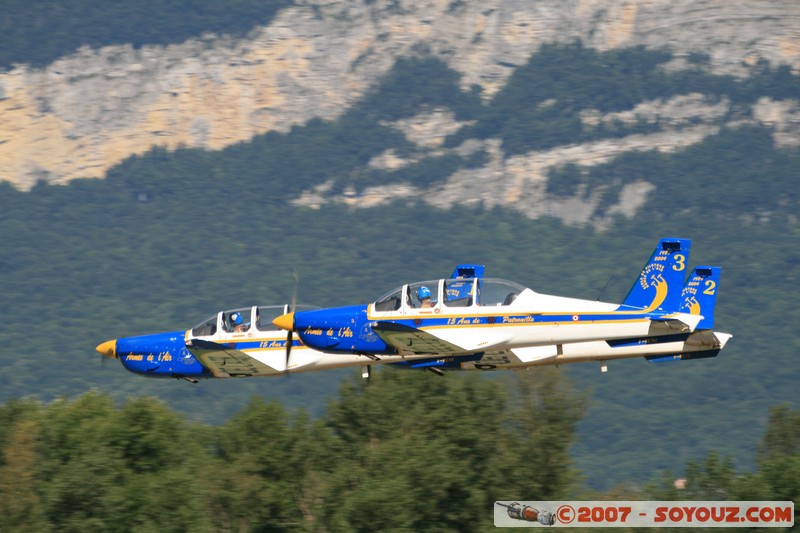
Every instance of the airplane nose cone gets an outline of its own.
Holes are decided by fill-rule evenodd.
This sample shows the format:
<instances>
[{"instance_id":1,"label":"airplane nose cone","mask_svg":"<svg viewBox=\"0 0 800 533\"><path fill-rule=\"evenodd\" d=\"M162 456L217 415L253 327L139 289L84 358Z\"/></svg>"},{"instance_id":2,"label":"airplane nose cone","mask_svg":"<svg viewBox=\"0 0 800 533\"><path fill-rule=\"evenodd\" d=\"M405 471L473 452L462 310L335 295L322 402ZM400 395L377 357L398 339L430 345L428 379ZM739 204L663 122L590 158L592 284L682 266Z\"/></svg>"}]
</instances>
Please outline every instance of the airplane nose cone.
<instances>
[{"instance_id":1,"label":"airplane nose cone","mask_svg":"<svg viewBox=\"0 0 800 533\"><path fill-rule=\"evenodd\" d=\"M272 322L272 324L279 328L284 330L291 331L294 329L294 313L288 313L275 318Z\"/></svg>"},{"instance_id":2,"label":"airplane nose cone","mask_svg":"<svg viewBox=\"0 0 800 533\"><path fill-rule=\"evenodd\" d=\"M96 347L96 351L97 351L106 357L114 359L116 356L116 339L102 343Z\"/></svg>"}]
</instances>

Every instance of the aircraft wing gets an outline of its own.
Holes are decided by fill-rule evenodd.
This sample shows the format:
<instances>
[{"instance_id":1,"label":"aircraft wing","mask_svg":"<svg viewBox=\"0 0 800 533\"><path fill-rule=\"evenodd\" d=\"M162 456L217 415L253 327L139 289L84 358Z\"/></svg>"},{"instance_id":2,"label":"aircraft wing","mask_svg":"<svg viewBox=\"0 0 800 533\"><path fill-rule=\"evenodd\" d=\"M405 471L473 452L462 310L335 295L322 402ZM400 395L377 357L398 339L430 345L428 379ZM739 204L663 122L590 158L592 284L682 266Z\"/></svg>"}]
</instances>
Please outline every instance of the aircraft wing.
<instances>
[{"instance_id":1,"label":"aircraft wing","mask_svg":"<svg viewBox=\"0 0 800 533\"><path fill-rule=\"evenodd\" d=\"M197 359L200 363L209 369L216 378L237 377L245 377L276 373L274 369L242 352L226 345L198 339L191 339L186 347Z\"/></svg>"},{"instance_id":2,"label":"aircraft wing","mask_svg":"<svg viewBox=\"0 0 800 533\"><path fill-rule=\"evenodd\" d=\"M425 331L393 322L379 321L372 326L373 331L385 342L389 345L394 346L401 355L414 355L433 354L440 355L463 354L467 351L456 345L441 339Z\"/></svg>"}]
</instances>

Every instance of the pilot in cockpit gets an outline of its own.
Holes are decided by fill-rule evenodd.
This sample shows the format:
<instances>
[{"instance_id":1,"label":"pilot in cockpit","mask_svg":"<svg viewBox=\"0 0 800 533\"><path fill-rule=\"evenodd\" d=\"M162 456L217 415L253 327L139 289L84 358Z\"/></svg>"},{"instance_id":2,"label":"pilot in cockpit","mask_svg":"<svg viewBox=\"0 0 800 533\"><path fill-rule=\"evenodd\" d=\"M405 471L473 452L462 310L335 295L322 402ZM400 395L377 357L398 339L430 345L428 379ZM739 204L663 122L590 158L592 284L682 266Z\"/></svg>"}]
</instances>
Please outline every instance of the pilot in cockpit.
<instances>
[{"instance_id":1,"label":"pilot in cockpit","mask_svg":"<svg viewBox=\"0 0 800 533\"><path fill-rule=\"evenodd\" d=\"M417 294L418 298L420 301L420 308L430 308L434 307L434 303L431 299L431 293L428 287L423 286L418 289Z\"/></svg>"},{"instance_id":2,"label":"pilot in cockpit","mask_svg":"<svg viewBox=\"0 0 800 533\"><path fill-rule=\"evenodd\" d=\"M241 313L236 312L231 314L230 319L231 324L234 332L242 332L246 331L247 327L243 320Z\"/></svg>"}]
</instances>

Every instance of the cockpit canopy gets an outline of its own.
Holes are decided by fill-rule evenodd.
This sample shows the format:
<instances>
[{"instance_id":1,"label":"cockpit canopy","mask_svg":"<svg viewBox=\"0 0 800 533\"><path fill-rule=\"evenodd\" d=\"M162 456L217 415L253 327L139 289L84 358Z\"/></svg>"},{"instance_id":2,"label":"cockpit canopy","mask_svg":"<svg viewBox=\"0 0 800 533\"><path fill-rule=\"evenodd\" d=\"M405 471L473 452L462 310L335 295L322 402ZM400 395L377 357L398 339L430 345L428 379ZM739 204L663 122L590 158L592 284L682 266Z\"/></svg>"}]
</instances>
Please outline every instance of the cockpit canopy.
<instances>
[{"instance_id":1,"label":"cockpit canopy","mask_svg":"<svg viewBox=\"0 0 800 533\"><path fill-rule=\"evenodd\" d=\"M399 311L405 301L406 308L415 309L428 306L423 301L424 296L429 294L433 305L441 305L448 308L479 306L506 306L511 304L526 288L514 282L500 279L486 278L450 278L452 279L432 280L408 284L387 293L378 299L374 304L374 311Z\"/></svg>"},{"instance_id":2,"label":"cockpit canopy","mask_svg":"<svg viewBox=\"0 0 800 533\"><path fill-rule=\"evenodd\" d=\"M245 333L253 331L275 331L279 329L272 324L272 320L288 312L290 305L276 305L274 306L260 306L246 307L222 311L211 317L200 322L192 328L192 335L196 337L207 336L213 336L219 332L232 333ZM315 306L297 305L294 310L299 311L319 309Z\"/></svg>"}]
</instances>

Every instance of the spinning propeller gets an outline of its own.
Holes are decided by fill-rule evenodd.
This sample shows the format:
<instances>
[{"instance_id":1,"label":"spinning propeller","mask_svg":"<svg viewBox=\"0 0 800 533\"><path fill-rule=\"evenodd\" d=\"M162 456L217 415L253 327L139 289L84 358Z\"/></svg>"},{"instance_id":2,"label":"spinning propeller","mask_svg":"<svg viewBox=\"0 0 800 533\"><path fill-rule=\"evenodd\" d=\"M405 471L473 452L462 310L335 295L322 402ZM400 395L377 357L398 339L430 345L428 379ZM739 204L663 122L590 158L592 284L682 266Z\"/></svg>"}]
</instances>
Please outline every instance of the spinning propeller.
<instances>
[{"instance_id":1,"label":"spinning propeller","mask_svg":"<svg viewBox=\"0 0 800 533\"><path fill-rule=\"evenodd\" d=\"M297 293L299 282L299 275L296 269L293 269L294 287L293 289L291 302L285 310L288 315L293 318L293 314L296 307ZM293 342L293 327L287 328L286 353L284 373L288 375L289 371L290 355Z\"/></svg>"}]
</instances>

